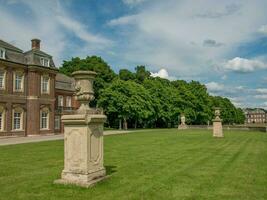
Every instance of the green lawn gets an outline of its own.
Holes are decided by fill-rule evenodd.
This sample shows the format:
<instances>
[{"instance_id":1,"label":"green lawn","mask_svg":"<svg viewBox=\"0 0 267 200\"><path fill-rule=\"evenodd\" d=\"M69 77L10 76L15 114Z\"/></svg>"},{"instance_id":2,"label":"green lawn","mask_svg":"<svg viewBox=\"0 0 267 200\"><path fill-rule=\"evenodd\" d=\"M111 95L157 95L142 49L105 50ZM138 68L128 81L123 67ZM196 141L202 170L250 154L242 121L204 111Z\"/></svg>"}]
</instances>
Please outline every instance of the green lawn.
<instances>
[{"instance_id":1,"label":"green lawn","mask_svg":"<svg viewBox=\"0 0 267 200\"><path fill-rule=\"evenodd\" d=\"M25 144L5 146L0 147L0 199L7 200L25 199L47 200L73 199L90 200L106 200L143 199L147 200L156 199L164 200L173 199L207 199L216 200L225 199L242 200L249 199L254 200L267 199L267 134L258 132L225 132L225 138L221 139L212 138L211 131L190 130L182 131L162 129L164 130L152 130L121 135L105 136L105 165L107 172L111 177L93 187L88 189L72 186L54 185L53 181L59 178L63 165L63 141L55 141Z\"/></svg>"}]
</instances>

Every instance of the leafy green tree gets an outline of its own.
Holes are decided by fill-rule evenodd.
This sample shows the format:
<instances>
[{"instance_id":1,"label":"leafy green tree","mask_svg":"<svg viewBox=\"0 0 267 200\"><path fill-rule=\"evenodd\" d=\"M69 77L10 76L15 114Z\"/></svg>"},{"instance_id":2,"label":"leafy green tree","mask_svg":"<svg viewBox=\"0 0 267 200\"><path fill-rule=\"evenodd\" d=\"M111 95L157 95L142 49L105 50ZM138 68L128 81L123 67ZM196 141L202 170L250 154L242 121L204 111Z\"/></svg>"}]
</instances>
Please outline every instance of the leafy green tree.
<instances>
[{"instance_id":1,"label":"leafy green tree","mask_svg":"<svg viewBox=\"0 0 267 200\"><path fill-rule=\"evenodd\" d=\"M136 78L135 74L130 71L126 69L122 69L119 71L119 75L120 79L125 81L130 80L134 80Z\"/></svg>"},{"instance_id":2,"label":"leafy green tree","mask_svg":"<svg viewBox=\"0 0 267 200\"><path fill-rule=\"evenodd\" d=\"M141 83L147 78L149 78L151 74L149 71L147 71L145 66L138 66L134 69L136 70L136 79Z\"/></svg>"},{"instance_id":3,"label":"leafy green tree","mask_svg":"<svg viewBox=\"0 0 267 200\"><path fill-rule=\"evenodd\" d=\"M133 81L123 81L118 79L113 81L111 85L105 89L101 91L101 94L98 102L98 106L103 107L105 111L108 116L112 116L119 119L119 127L121 127L121 122L123 119L123 126L126 130L128 126L127 120L134 120L135 124L135 129L138 122L144 121L152 116L154 112L152 105L152 100L148 93L142 85L138 84Z\"/></svg>"}]
</instances>

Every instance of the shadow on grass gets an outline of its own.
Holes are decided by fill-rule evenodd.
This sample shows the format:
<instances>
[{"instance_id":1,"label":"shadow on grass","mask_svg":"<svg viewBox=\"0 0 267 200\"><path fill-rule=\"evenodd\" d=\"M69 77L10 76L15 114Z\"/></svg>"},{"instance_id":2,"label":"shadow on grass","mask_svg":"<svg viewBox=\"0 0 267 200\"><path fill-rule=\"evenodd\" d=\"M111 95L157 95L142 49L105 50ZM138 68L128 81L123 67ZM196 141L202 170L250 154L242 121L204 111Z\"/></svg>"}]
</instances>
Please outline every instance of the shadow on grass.
<instances>
[{"instance_id":1,"label":"shadow on grass","mask_svg":"<svg viewBox=\"0 0 267 200\"><path fill-rule=\"evenodd\" d=\"M117 166L105 166L107 176L108 175L110 175L116 172L117 172L116 167Z\"/></svg>"}]
</instances>

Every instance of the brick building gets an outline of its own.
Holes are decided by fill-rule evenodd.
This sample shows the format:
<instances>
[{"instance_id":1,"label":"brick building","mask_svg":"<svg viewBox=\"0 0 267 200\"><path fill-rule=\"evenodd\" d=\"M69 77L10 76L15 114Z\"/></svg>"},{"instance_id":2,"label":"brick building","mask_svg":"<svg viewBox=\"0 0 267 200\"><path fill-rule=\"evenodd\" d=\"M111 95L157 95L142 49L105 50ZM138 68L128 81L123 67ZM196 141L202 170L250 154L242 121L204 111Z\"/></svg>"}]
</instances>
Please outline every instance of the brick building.
<instances>
[{"instance_id":1,"label":"brick building","mask_svg":"<svg viewBox=\"0 0 267 200\"><path fill-rule=\"evenodd\" d=\"M4 41L0 40L0 136L13 135L29 135L50 134L62 132L61 115L72 111L77 106L73 98L74 89L73 84L73 79L64 75L58 73L58 69L55 67L52 56L40 50L40 39L33 39L31 45L32 46L31 50L24 52L20 49Z\"/></svg>"},{"instance_id":2,"label":"brick building","mask_svg":"<svg viewBox=\"0 0 267 200\"><path fill-rule=\"evenodd\" d=\"M266 123L267 119L266 121L266 111L264 109L256 108L254 109L244 109L245 116L246 118L245 122L246 124L250 124L254 123L259 124Z\"/></svg>"}]
</instances>

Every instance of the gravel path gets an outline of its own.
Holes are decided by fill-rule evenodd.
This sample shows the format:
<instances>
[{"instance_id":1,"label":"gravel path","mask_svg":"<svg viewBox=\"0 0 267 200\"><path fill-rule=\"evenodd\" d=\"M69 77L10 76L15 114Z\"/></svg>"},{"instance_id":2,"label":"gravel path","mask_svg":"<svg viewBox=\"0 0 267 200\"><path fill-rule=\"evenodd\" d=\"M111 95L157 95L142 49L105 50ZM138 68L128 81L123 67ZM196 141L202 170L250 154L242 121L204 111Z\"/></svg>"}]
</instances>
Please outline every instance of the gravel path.
<instances>
[{"instance_id":1,"label":"gravel path","mask_svg":"<svg viewBox=\"0 0 267 200\"><path fill-rule=\"evenodd\" d=\"M18 137L5 137L1 138L0 136L0 146L16 144L28 143L44 141L61 140L63 139L63 134L58 134L60 135L54 135L36 136ZM127 133L132 132L133 131L115 130L112 130L108 131L104 131L104 135L111 135Z\"/></svg>"}]
</instances>

